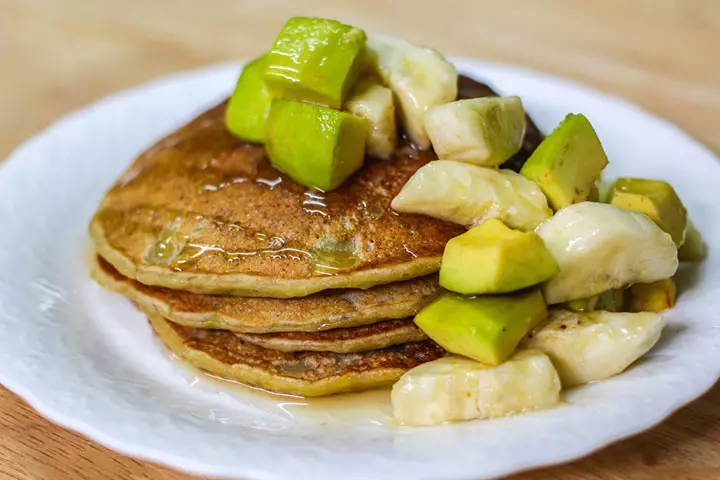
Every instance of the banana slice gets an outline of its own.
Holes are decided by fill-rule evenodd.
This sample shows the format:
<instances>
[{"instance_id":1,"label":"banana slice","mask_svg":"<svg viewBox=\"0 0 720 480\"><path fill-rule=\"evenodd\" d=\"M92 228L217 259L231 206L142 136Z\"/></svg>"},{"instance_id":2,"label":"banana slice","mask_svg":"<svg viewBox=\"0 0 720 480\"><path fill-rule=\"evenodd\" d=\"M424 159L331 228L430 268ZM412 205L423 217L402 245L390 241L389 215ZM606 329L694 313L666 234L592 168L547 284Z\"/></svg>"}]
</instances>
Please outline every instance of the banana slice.
<instances>
[{"instance_id":1,"label":"banana slice","mask_svg":"<svg viewBox=\"0 0 720 480\"><path fill-rule=\"evenodd\" d=\"M397 135L393 97L391 90L382 86L371 78L364 78L359 81L345 104L345 110L355 115L366 119L370 122L371 130L367 140L367 153L375 158L389 159L395 150L397 139Z\"/></svg>"},{"instance_id":2,"label":"banana slice","mask_svg":"<svg viewBox=\"0 0 720 480\"><path fill-rule=\"evenodd\" d=\"M384 35L369 35L367 41L368 65L394 93L399 111L400 117L411 140L419 148L423 150L430 148L430 142L423 123L423 116L428 108L453 101L457 98L457 73L454 66L438 52L430 48L414 45L402 39Z\"/></svg>"},{"instance_id":3,"label":"banana slice","mask_svg":"<svg viewBox=\"0 0 720 480\"><path fill-rule=\"evenodd\" d=\"M490 218L498 218L511 228L522 230L531 230L553 215L539 186L520 175L509 170L496 170L459 162L441 160L428 163L417 171L393 200L392 208L399 212L423 214L470 227L478 225Z\"/></svg>"},{"instance_id":4,"label":"banana slice","mask_svg":"<svg viewBox=\"0 0 720 480\"><path fill-rule=\"evenodd\" d=\"M618 313L599 311L580 313L557 309L551 311L549 322L532 332L524 346L528 348L542 351L549 356L558 372L564 387L579 385L608 378L621 372L652 348L659 339L665 323L660 315L653 313Z\"/></svg>"},{"instance_id":5,"label":"banana slice","mask_svg":"<svg viewBox=\"0 0 720 480\"><path fill-rule=\"evenodd\" d=\"M606 204L584 202L563 208L553 217L537 227L536 232L543 240L560 267L560 272L543 285L543 293L548 304L554 304L592 297L605 291L622 287L634 283L649 283L673 276L678 266L677 249L671 237L645 215L625 210Z\"/></svg>"},{"instance_id":6,"label":"banana slice","mask_svg":"<svg viewBox=\"0 0 720 480\"><path fill-rule=\"evenodd\" d=\"M460 357L448 357L427 363L410 370L393 386L391 397L395 417L402 425L433 425L451 421L460 421L478 418L492 418L552 407L559 403L560 381L557 373L548 357L538 350L520 350L504 363L495 367L486 366L478 362Z\"/></svg>"},{"instance_id":7,"label":"banana slice","mask_svg":"<svg viewBox=\"0 0 720 480\"><path fill-rule=\"evenodd\" d=\"M460 161L490 167L500 165L520 150L524 136L526 127L525 111L520 97L485 97L457 101L432 107L425 113L424 124L436 154L442 159Z\"/></svg>"}]
</instances>

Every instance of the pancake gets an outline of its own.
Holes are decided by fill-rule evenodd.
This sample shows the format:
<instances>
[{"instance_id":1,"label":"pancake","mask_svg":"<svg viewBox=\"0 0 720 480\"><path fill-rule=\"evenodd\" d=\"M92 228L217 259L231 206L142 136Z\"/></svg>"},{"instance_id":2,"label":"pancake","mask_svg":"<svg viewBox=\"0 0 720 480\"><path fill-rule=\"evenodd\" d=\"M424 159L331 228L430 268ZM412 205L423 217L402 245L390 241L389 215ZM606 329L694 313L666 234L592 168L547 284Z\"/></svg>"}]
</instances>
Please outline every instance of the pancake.
<instances>
[{"instance_id":1,"label":"pancake","mask_svg":"<svg viewBox=\"0 0 720 480\"><path fill-rule=\"evenodd\" d=\"M466 231L463 227L421 215L399 214L390 209L390 202L416 170L436 158L432 152L420 152L404 145L388 162L368 158L363 168L336 190L326 193L299 185L270 165L263 148L235 138L224 127L225 103L204 113L142 154L108 192L91 222L90 231L97 252L125 276L152 285L201 293L272 297L300 297L331 288L366 288L423 276L437 271L446 241Z\"/></svg>"},{"instance_id":2,"label":"pancake","mask_svg":"<svg viewBox=\"0 0 720 480\"><path fill-rule=\"evenodd\" d=\"M336 329L319 332L285 332L265 334L257 334L235 333L239 338L249 343L270 349L286 352L313 351L322 351L340 353L352 353L380 349L405 343L422 341L429 339L415 324L412 318L389 320L358 327Z\"/></svg>"},{"instance_id":3,"label":"pancake","mask_svg":"<svg viewBox=\"0 0 720 480\"><path fill-rule=\"evenodd\" d=\"M393 384L404 372L421 364L445 356L445 351L432 341L414 342L384 349L357 353L302 352L288 353L267 349L245 342L234 334L228 331L189 328L168 321L157 315L149 315L150 322L161 340L169 350L194 366L219 377L258 387L275 392L307 396L319 396L343 392L363 390Z\"/></svg>"},{"instance_id":4,"label":"pancake","mask_svg":"<svg viewBox=\"0 0 720 480\"><path fill-rule=\"evenodd\" d=\"M128 297L144 311L160 315L182 325L199 328L213 328L247 333L306 332L366 325L382 320L403 318L412 316L436 297L441 291L435 275L376 287L366 290L332 290L301 298L289 299L202 295L159 287L148 286L123 276L102 258L96 257L93 267L93 277L104 287Z\"/></svg>"}]
</instances>

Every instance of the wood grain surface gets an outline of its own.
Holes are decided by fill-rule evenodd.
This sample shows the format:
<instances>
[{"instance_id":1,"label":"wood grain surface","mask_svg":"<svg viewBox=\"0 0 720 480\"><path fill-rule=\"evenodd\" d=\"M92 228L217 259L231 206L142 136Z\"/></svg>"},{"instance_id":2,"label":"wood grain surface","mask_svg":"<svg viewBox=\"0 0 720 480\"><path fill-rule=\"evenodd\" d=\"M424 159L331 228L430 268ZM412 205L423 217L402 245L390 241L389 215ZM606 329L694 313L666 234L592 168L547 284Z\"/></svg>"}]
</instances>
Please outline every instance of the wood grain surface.
<instances>
[{"instance_id":1,"label":"wood grain surface","mask_svg":"<svg viewBox=\"0 0 720 480\"><path fill-rule=\"evenodd\" d=\"M410 1L265 0L261 2L205 0L0 0L0 159L8 155L15 146L62 115L107 94L174 71L255 55L267 48L284 20L291 15L302 14L337 18L371 30L392 33L433 46L446 53L514 63L574 79L632 101L677 124L720 154L720 0L544 0L486 1L476 0ZM720 386L652 430L571 464L523 474L517 479L720 479ZM95 479L185 479L192 478L152 464L123 457L44 420L15 395L0 387L0 479L36 480Z\"/></svg>"}]
</instances>

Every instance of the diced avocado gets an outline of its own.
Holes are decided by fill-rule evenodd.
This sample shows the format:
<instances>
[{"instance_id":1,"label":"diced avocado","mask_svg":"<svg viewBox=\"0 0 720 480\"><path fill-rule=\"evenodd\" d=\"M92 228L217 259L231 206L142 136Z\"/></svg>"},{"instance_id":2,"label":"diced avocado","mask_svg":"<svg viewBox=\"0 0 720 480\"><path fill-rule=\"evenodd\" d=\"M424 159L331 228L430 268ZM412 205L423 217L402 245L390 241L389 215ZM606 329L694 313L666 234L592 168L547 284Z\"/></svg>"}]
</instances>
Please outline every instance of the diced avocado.
<instances>
[{"instance_id":1,"label":"diced avocado","mask_svg":"<svg viewBox=\"0 0 720 480\"><path fill-rule=\"evenodd\" d=\"M588 195L587 201L594 202L600 202L600 200L599 181L596 181L592 186Z\"/></svg>"},{"instance_id":2,"label":"diced avocado","mask_svg":"<svg viewBox=\"0 0 720 480\"><path fill-rule=\"evenodd\" d=\"M683 245L687 224L687 215L686 210L672 186L664 181L633 178L621 178L615 181L611 192L610 203L616 207L639 212L645 214L666 232L670 234L677 246Z\"/></svg>"},{"instance_id":3,"label":"diced avocado","mask_svg":"<svg viewBox=\"0 0 720 480\"><path fill-rule=\"evenodd\" d=\"M510 229L497 219L489 219L481 225L473 228L467 232L450 240L446 245L440 271L440 283L445 289L464 294L504 293L518 290L541 283L558 272L559 267L546 248L542 240L533 232L523 232Z\"/></svg>"},{"instance_id":4,"label":"diced avocado","mask_svg":"<svg viewBox=\"0 0 720 480\"><path fill-rule=\"evenodd\" d=\"M622 312L624 308L624 293L623 289L612 289L604 292L597 296L598 300L594 310L612 312Z\"/></svg>"},{"instance_id":5,"label":"diced avocado","mask_svg":"<svg viewBox=\"0 0 720 480\"><path fill-rule=\"evenodd\" d=\"M588 198L593 185L599 178L608 161L606 154L593 128L587 118L580 114L569 114L539 146L521 169L520 173L540 186L555 211L572 204L584 201Z\"/></svg>"},{"instance_id":6,"label":"diced avocado","mask_svg":"<svg viewBox=\"0 0 720 480\"><path fill-rule=\"evenodd\" d=\"M362 166L365 154L365 145L369 127L367 121L351 114L315 105L289 100L275 99L272 103L267 125L266 146L267 153L271 162L298 183L328 191L336 188L346 179Z\"/></svg>"},{"instance_id":7,"label":"diced avocado","mask_svg":"<svg viewBox=\"0 0 720 480\"><path fill-rule=\"evenodd\" d=\"M265 141L266 124L270 109L271 99L268 91L263 81L266 54L254 60L246 65L241 74L227 107L225 120L228 131L239 138L252 142L261 143Z\"/></svg>"},{"instance_id":8,"label":"diced avocado","mask_svg":"<svg viewBox=\"0 0 720 480\"><path fill-rule=\"evenodd\" d=\"M599 298L598 296L594 296L586 299L579 299L570 301L564 303L564 307L575 312L589 312L595 310L598 303Z\"/></svg>"},{"instance_id":9,"label":"diced avocado","mask_svg":"<svg viewBox=\"0 0 720 480\"><path fill-rule=\"evenodd\" d=\"M285 24L268 54L265 75L265 81L273 98L283 98L324 105L339 110L357 78L362 65L366 40L366 36L363 30L332 20L302 17L293 17Z\"/></svg>"},{"instance_id":10,"label":"diced avocado","mask_svg":"<svg viewBox=\"0 0 720 480\"><path fill-rule=\"evenodd\" d=\"M595 311L622 312L624 305L624 291L621 289L612 289L590 298L569 301L562 304L568 309L578 313Z\"/></svg>"},{"instance_id":11,"label":"diced avocado","mask_svg":"<svg viewBox=\"0 0 720 480\"><path fill-rule=\"evenodd\" d=\"M598 188L598 197L597 202L602 203L609 203L612 190L613 182L607 181L599 180L596 184Z\"/></svg>"},{"instance_id":12,"label":"diced avocado","mask_svg":"<svg viewBox=\"0 0 720 480\"><path fill-rule=\"evenodd\" d=\"M647 284L635 284L627 289L627 310L631 312L662 312L671 308L675 305L677 296L677 291L675 283L672 279L667 279Z\"/></svg>"},{"instance_id":13,"label":"diced avocado","mask_svg":"<svg viewBox=\"0 0 720 480\"><path fill-rule=\"evenodd\" d=\"M424 309L415 318L415 322L428 336L450 352L468 357L489 365L498 365L507 359L515 350L521 339L549 315L540 289L532 289L510 295L492 295L472 297L465 297L452 293L446 293Z\"/></svg>"},{"instance_id":14,"label":"diced avocado","mask_svg":"<svg viewBox=\"0 0 720 480\"><path fill-rule=\"evenodd\" d=\"M678 257L680 261L697 262L703 260L707 253L707 248L698 229L695 226L689 218L688 220L688 226L686 234L685 241L678 251Z\"/></svg>"}]
</instances>

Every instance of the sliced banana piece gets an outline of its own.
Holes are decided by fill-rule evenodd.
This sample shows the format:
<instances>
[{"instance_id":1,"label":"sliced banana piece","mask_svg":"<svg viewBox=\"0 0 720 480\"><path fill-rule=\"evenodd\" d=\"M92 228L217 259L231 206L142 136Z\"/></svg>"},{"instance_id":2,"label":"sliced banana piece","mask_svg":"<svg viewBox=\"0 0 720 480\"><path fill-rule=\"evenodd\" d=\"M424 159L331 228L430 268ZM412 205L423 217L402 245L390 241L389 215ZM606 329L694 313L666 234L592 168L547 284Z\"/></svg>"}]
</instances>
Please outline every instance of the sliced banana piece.
<instances>
[{"instance_id":1,"label":"sliced banana piece","mask_svg":"<svg viewBox=\"0 0 720 480\"><path fill-rule=\"evenodd\" d=\"M390 159L395 149L397 141L397 133L395 115L395 109L392 91L371 78L362 78L357 84L345 104L345 110L357 116L367 119L372 127L367 140L367 153L375 158Z\"/></svg>"},{"instance_id":2,"label":"sliced banana piece","mask_svg":"<svg viewBox=\"0 0 720 480\"><path fill-rule=\"evenodd\" d=\"M551 311L549 322L537 328L524 344L525 347L542 351L549 356L558 372L564 387L579 385L608 378L621 372L652 348L660 338L665 322L660 315L653 313L620 313L597 311L580 313L557 309Z\"/></svg>"},{"instance_id":3,"label":"sliced banana piece","mask_svg":"<svg viewBox=\"0 0 720 480\"><path fill-rule=\"evenodd\" d=\"M439 160L429 163L417 171L393 200L392 208L399 212L423 214L469 227L479 225L489 218L498 218L511 228L522 230L531 230L552 215L545 196L537 185L518 174L509 170L496 170L454 161Z\"/></svg>"},{"instance_id":4,"label":"sliced banana piece","mask_svg":"<svg viewBox=\"0 0 720 480\"><path fill-rule=\"evenodd\" d=\"M436 153L442 159L460 161L488 167L500 165L520 150L524 136L526 127L525 111L520 97L484 97L457 101L432 107L425 113L424 120L426 130Z\"/></svg>"},{"instance_id":5,"label":"sliced banana piece","mask_svg":"<svg viewBox=\"0 0 720 480\"><path fill-rule=\"evenodd\" d=\"M393 386L391 397L395 418L403 425L433 425L451 421L460 421L478 418L492 418L552 407L559 403L560 381L557 373L548 357L538 350L520 350L500 366L492 367L461 357L448 357L427 363L410 370Z\"/></svg>"},{"instance_id":6,"label":"sliced banana piece","mask_svg":"<svg viewBox=\"0 0 720 480\"><path fill-rule=\"evenodd\" d=\"M435 50L430 48L412 44L402 39L385 35L369 35L367 41L367 64L382 80L385 85L391 89L395 96L401 120L412 142L419 148L424 150L430 148L430 142L424 126L423 116L429 107L454 101L457 96L457 72L454 66Z\"/></svg>"},{"instance_id":7,"label":"sliced banana piece","mask_svg":"<svg viewBox=\"0 0 720 480\"><path fill-rule=\"evenodd\" d=\"M678 266L677 249L671 237L645 215L625 210L606 204L584 202L563 208L553 217L537 227L536 232L542 239L560 267L560 272L543 285L543 293L548 304L554 304L592 297L606 291L637 283L649 283L673 276Z\"/></svg>"}]
</instances>

